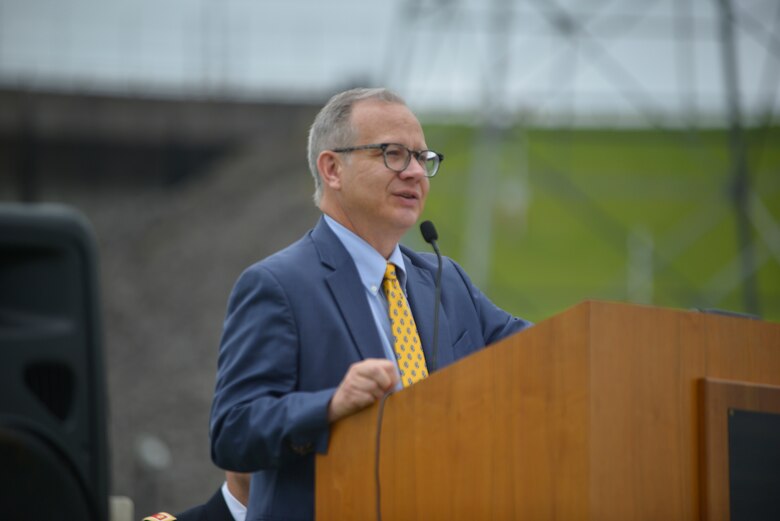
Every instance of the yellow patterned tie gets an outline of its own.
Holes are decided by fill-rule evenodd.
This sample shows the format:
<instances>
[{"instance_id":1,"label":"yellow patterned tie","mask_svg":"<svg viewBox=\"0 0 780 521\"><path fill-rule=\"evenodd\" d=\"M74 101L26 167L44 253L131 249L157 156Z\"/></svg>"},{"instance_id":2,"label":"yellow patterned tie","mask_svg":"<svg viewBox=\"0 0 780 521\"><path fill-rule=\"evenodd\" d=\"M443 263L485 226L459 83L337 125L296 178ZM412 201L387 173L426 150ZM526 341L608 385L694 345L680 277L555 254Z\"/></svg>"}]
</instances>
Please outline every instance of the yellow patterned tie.
<instances>
[{"instance_id":1,"label":"yellow patterned tie","mask_svg":"<svg viewBox=\"0 0 780 521\"><path fill-rule=\"evenodd\" d=\"M393 338L394 350L400 371L402 383L406 387L428 376L423 352L415 322L403 292L397 279L394 264L388 262L383 283L383 288L387 298L389 315Z\"/></svg>"}]
</instances>

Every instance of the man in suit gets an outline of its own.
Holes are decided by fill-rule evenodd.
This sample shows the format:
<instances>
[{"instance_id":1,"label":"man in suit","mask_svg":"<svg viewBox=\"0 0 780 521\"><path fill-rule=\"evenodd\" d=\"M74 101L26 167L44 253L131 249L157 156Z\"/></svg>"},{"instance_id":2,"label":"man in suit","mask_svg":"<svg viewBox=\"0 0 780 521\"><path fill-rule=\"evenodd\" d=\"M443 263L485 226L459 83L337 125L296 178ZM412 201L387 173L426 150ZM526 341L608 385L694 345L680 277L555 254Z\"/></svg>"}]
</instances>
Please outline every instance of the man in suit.
<instances>
[{"instance_id":1,"label":"man in suit","mask_svg":"<svg viewBox=\"0 0 780 521\"><path fill-rule=\"evenodd\" d=\"M428 149L421 126L400 97L384 89L354 89L334 96L316 117L309 135L309 166L315 181L315 201L324 214L312 231L292 245L248 268L239 278L230 296L219 354L217 380L211 418L211 454L218 467L253 473L247 519L304 520L313 519L314 451L326 452L330 424L370 405L389 392L414 383L427 374L530 325L493 305L454 261L445 258L442 275L437 367L425 367L432 362L436 259L432 254L418 254L398 244L403 234L416 223L422 212L433 175L437 173L442 157ZM391 330L392 313L408 303L413 317L413 341L421 367L408 369L398 351L402 336ZM384 285L396 283L402 297L387 300Z\"/></svg>"},{"instance_id":2,"label":"man in suit","mask_svg":"<svg viewBox=\"0 0 780 521\"><path fill-rule=\"evenodd\" d=\"M226 472L226 479L222 486L206 503L189 509L176 516L163 512L146 517L142 521L244 521L246 514L246 506L248 502L251 475L242 473Z\"/></svg>"}]
</instances>

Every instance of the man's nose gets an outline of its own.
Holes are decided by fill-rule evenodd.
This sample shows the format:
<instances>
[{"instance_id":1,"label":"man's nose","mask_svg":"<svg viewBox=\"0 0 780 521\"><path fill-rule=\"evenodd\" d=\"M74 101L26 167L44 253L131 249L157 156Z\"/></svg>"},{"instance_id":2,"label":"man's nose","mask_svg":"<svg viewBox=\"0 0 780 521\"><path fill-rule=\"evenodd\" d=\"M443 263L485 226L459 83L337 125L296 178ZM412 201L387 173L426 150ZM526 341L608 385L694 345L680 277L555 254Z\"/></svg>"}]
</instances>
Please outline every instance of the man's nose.
<instances>
[{"instance_id":1,"label":"man's nose","mask_svg":"<svg viewBox=\"0 0 780 521\"><path fill-rule=\"evenodd\" d=\"M415 155L411 153L409 164L406 169L399 174L403 178L422 177L426 177L426 170Z\"/></svg>"}]
</instances>

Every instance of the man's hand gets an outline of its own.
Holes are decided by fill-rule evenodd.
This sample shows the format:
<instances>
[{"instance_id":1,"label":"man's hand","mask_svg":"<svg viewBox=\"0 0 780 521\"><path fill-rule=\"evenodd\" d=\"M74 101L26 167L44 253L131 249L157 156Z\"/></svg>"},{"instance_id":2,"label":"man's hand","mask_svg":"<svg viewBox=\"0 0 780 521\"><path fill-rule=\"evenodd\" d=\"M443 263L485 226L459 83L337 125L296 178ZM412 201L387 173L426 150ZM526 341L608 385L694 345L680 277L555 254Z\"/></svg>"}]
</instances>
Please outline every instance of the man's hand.
<instances>
[{"instance_id":1,"label":"man's hand","mask_svg":"<svg viewBox=\"0 0 780 521\"><path fill-rule=\"evenodd\" d=\"M398 381L398 376L393 362L386 359L367 359L351 365L347 373L339 385L328 407L328 420L333 422L356 412L372 404L386 393L394 388Z\"/></svg>"}]
</instances>

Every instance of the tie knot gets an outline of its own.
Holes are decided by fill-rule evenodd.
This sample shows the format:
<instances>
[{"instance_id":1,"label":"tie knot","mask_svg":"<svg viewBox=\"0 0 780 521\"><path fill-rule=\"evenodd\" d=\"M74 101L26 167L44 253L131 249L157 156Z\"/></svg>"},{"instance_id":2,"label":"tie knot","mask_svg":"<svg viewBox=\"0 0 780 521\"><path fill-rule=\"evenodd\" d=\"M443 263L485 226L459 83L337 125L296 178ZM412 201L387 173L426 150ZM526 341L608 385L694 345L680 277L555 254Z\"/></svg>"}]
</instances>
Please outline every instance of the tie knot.
<instances>
[{"instance_id":1,"label":"tie knot","mask_svg":"<svg viewBox=\"0 0 780 521\"><path fill-rule=\"evenodd\" d=\"M385 274L385 279L393 280L397 280L396 273L396 266L392 263L387 263Z\"/></svg>"}]
</instances>

